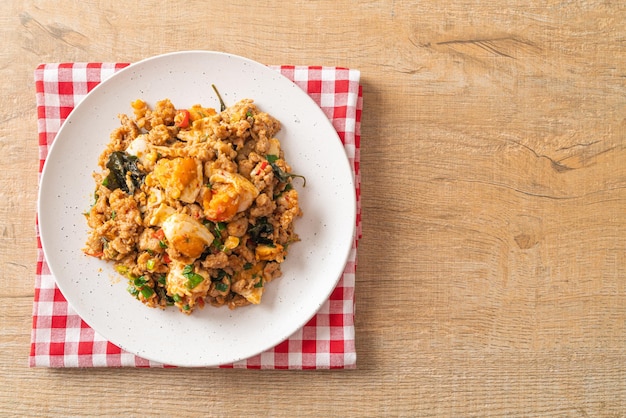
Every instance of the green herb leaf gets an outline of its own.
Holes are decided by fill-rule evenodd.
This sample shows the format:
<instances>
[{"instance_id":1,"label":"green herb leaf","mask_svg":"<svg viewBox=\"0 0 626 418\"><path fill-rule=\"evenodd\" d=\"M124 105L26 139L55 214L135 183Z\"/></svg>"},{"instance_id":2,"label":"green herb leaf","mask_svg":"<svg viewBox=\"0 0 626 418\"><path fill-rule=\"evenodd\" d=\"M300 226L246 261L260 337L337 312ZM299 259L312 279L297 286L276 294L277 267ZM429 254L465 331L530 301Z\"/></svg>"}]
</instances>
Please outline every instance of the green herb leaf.
<instances>
[{"instance_id":1,"label":"green herb leaf","mask_svg":"<svg viewBox=\"0 0 626 418\"><path fill-rule=\"evenodd\" d=\"M138 188L142 185L145 178L145 173L140 170L137 165L138 160L136 156L133 156L122 151L116 151L111 153L107 162L106 166L109 170L108 176L103 180L103 184L106 182L105 186L111 190L120 189L129 194L134 193L134 189ZM127 175L129 176L131 182L127 182Z\"/></svg>"},{"instance_id":2,"label":"green herb leaf","mask_svg":"<svg viewBox=\"0 0 626 418\"><path fill-rule=\"evenodd\" d=\"M189 290L194 288L204 281L204 277L194 272L194 268L193 264L185 266L182 274L188 281L186 285Z\"/></svg>"},{"instance_id":3,"label":"green herb leaf","mask_svg":"<svg viewBox=\"0 0 626 418\"><path fill-rule=\"evenodd\" d=\"M212 245L218 249L219 251L223 246L223 245L220 239L216 238L213 239Z\"/></svg>"},{"instance_id":4,"label":"green herb leaf","mask_svg":"<svg viewBox=\"0 0 626 418\"><path fill-rule=\"evenodd\" d=\"M262 217L257 219L257 223L248 231L250 238L254 243L259 244L263 244L268 245L274 242L267 236L273 233L274 229L273 224L269 223L267 217Z\"/></svg>"},{"instance_id":5,"label":"green herb leaf","mask_svg":"<svg viewBox=\"0 0 626 418\"><path fill-rule=\"evenodd\" d=\"M228 284L221 282L217 282L215 285L216 290L223 292L227 291L229 287Z\"/></svg>"},{"instance_id":6,"label":"green herb leaf","mask_svg":"<svg viewBox=\"0 0 626 418\"><path fill-rule=\"evenodd\" d=\"M279 158L278 156L270 154L268 154L267 156L266 154L266 158L269 163L275 163Z\"/></svg>"},{"instance_id":7,"label":"green herb leaf","mask_svg":"<svg viewBox=\"0 0 626 418\"><path fill-rule=\"evenodd\" d=\"M196 273L191 273L186 277L188 278L187 287L187 288L192 289L194 288L204 281L204 277Z\"/></svg>"},{"instance_id":8,"label":"green herb leaf","mask_svg":"<svg viewBox=\"0 0 626 418\"><path fill-rule=\"evenodd\" d=\"M280 182L286 183L288 182L290 178L296 178L294 177L302 178L303 180L303 187L307 186L306 185L306 179L304 176L285 172L282 168L281 168L274 162L270 162L270 166L271 166L276 177Z\"/></svg>"},{"instance_id":9,"label":"green herb leaf","mask_svg":"<svg viewBox=\"0 0 626 418\"><path fill-rule=\"evenodd\" d=\"M221 281L225 278L227 278L229 281L231 278L231 276L224 270L223 269L219 269L215 278L211 278L211 281L214 282Z\"/></svg>"},{"instance_id":10,"label":"green herb leaf","mask_svg":"<svg viewBox=\"0 0 626 418\"><path fill-rule=\"evenodd\" d=\"M141 294L143 295L145 299L149 299L155 293L153 289L151 287L147 286L143 286L140 290Z\"/></svg>"},{"instance_id":11,"label":"green herb leaf","mask_svg":"<svg viewBox=\"0 0 626 418\"><path fill-rule=\"evenodd\" d=\"M162 274L157 278L158 283L164 286L166 285L166 275Z\"/></svg>"},{"instance_id":12,"label":"green herb leaf","mask_svg":"<svg viewBox=\"0 0 626 418\"><path fill-rule=\"evenodd\" d=\"M133 280L133 284L137 287L140 287L146 284L146 280L145 280L144 276L139 276L141 277L138 277Z\"/></svg>"},{"instance_id":13,"label":"green herb leaf","mask_svg":"<svg viewBox=\"0 0 626 418\"><path fill-rule=\"evenodd\" d=\"M127 289L127 290L132 296L137 297L139 293L139 290L133 285L129 285Z\"/></svg>"}]
</instances>

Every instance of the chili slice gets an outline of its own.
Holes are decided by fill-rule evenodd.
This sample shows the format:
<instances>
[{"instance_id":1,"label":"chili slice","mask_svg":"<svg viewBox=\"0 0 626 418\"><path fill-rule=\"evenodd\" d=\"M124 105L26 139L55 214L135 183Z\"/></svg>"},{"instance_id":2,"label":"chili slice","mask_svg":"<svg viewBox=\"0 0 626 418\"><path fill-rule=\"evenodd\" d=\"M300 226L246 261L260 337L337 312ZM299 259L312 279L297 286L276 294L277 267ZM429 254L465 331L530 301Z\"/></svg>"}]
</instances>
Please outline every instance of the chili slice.
<instances>
[{"instance_id":1,"label":"chili slice","mask_svg":"<svg viewBox=\"0 0 626 418\"><path fill-rule=\"evenodd\" d=\"M190 118L190 113L189 111L185 109L180 109L174 118L175 122L175 126L179 127L180 128L186 128L189 126Z\"/></svg>"}]
</instances>

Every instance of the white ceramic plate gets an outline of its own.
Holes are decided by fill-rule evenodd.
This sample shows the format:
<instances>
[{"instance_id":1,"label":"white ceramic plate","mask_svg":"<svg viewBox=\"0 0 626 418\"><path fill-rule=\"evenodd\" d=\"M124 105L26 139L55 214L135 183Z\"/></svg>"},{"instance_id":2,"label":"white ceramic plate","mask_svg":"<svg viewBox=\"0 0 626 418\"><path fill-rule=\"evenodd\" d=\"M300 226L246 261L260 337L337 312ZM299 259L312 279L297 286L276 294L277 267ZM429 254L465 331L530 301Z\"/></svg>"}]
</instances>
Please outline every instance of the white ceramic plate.
<instances>
[{"instance_id":1,"label":"white ceramic plate","mask_svg":"<svg viewBox=\"0 0 626 418\"><path fill-rule=\"evenodd\" d=\"M182 366L215 366L245 359L269 349L287 338L301 327L315 314L331 293L342 273L352 244L356 207L352 173L345 152L336 132L321 109L297 86L274 70L248 59L224 53L201 51L185 51L153 57L125 68L97 86L74 110L63 125L51 148L42 174L38 206L42 246L51 270L64 296L81 317L102 336L124 349L141 357L166 364ZM219 103L210 85L215 83L228 106L243 98L252 98L261 110L269 113L281 121L282 129L278 136L293 171L306 177L306 188L296 183L304 216L296 221L296 230L302 241L290 247L289 256L282 266L283 276L268 285L261 304L233 310L208 306L187 316L172 308L165 310L148 308L126 293L126 279L118 279L111 265L82 253L88 230L83 213L91 206L94 187L92 172L98 170L97 159L109 140L109 133L119 125L118 113L132 114L130 102L140 97L153 106L157 100L168 98L178 107L183 108L199 103L219 109Z\"/></svg>"}]
</instances>

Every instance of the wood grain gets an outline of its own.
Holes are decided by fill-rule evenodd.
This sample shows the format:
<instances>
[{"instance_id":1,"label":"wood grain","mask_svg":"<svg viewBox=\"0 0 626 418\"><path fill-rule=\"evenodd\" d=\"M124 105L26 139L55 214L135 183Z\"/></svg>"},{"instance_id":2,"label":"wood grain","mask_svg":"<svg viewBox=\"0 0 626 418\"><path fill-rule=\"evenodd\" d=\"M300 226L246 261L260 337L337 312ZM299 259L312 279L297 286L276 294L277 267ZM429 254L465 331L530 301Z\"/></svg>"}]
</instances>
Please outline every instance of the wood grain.
<instances>
[{"instance_id":1,"label":"wood grain","mask_svg":"<svg viewBox=\"0 0 626 418\"><path fill-rule=\"evenodd\" d=\"M393 1L298 1L266 5L236 0L225 5L202 2L40 1L8 1L0 4L0 75L0 302L0 415L118 415L141 416L148 410L156 415L224 416L518 416L613 417L626 416L626 8L618 1ZM211 49L240 54L268 64L337 65L361 69L364 94L362 130L363 232L357 274L357 370L334 372L260 372L240 370L52 370L27 368L35 268L35 219L38 160L33 72L38 63L66 61L135 61L155 54L184 49Z\"/></svg>"}]
</instances>

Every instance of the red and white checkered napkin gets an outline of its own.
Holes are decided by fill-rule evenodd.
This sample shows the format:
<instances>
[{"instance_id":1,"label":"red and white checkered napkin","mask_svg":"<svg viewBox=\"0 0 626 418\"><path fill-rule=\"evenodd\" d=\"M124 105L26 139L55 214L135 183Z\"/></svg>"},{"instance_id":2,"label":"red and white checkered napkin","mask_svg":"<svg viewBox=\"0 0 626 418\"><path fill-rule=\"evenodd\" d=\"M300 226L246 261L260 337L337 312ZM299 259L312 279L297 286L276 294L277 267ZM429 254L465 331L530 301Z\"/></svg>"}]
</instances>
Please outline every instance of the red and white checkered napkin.
<instances>
[{"instance_id":1,"label":"red and white checkered napkin","mask_svg":"<svg viewBox=\"0 0 626 418\"><path fill-rule=\"evenodd\" d=\"M360 124L362 104L362 92L360 84L360 74L357 70L329 67L292 66L271 66L303 89L318 103L335 127L343 143L354 173L357 196L357 229L351 253L341 279L328 300L308 323L289 338L272 349L248 359L220 367L227 368L274 369L336 369L356 367L354 319L354 294L357 242L361 235L360 200ZM164 365L138 357L122 350L99 335L80 318L68 303L58 288L44 257L37 228L38 247L30 358L30 367L164 367ZM64 64L42 64L35 71L40 160L39 167L40 175L50 146L62 124L76 104L80 102L91 89L120 69L126 67L128 63L68 63Z\"/></svg>"}]
</instances>

